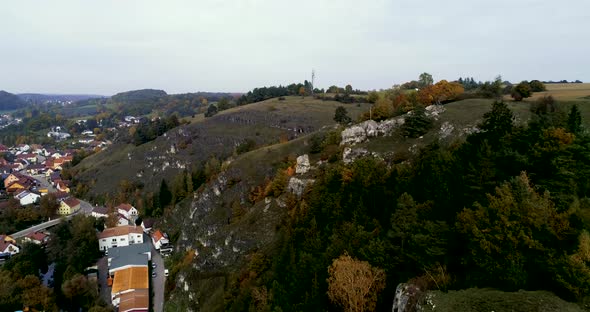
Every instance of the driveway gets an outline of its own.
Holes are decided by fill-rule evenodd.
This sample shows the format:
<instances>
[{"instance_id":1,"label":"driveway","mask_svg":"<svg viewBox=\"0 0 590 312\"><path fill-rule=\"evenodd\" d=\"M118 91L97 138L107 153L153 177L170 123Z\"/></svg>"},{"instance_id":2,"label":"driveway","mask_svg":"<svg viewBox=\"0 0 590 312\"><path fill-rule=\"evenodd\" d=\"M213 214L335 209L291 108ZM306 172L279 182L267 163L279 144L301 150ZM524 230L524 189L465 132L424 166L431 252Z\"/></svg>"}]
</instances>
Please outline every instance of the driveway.
<instances>
[{"instance_id":1,"label":"driveway","mask_svg":"<svg viewBox=\"0 0 590 312\"><path fill-rule=\"evenodd\" d=\"M106 303L111 304L111 288L107 286L108 267L107 264L107 258L108 257L104 256L99 259L97 263L98 269L98 281L100 293L100 297L104 299Z\"/></svg>"},{"instance_id":2,"label":"driveway","mask_svg":"<svg viewBox=\"0 0 590 312\"><path fill-rule=\"evenodd\" d=\"M166 277L164 275L164 262L162 257L158 251L154 247L148 235L144 235L144 240L149 240L152 250L152 264L156 264L156 269L151 270L157 274L155 278L152 277L152 289L154 294L152 303L154 312L163 312L164 300L165 281Z\"/></svg>"}]
</instances>

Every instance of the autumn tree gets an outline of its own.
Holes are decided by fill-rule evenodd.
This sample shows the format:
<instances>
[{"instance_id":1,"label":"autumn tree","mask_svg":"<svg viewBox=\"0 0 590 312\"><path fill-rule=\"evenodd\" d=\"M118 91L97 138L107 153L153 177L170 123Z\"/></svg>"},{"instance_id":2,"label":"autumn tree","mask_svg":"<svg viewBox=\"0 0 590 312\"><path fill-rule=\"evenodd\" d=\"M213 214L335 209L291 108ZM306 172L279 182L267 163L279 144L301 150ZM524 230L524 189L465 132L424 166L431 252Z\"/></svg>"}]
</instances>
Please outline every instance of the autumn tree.
<instances>
[{"instance_id":1,"label":"autumn tree","mask_svg":"<svg viewBox=\"0 0 590 312\"><path fill-rule=\"evenodd\" d=\"M432 104L436 104L440 105L443 102L455 99L464 92L464 88L461 84L454 82L449 83L449 82L445 80L441 80L435 84L427 86L423 88L418 92L418 96L420 103L426 106Z\"/></svg>"},{"instance_id":2,"label":"autumn tree","mask_svg":"<svg viewBox=\"0 0 590 312\"><path fill-rule=\"evenodd\" d=\"M385 287L385 274L383 270L373 267L367 262L353 259L346 253L335 259L328 269L329 276L328 281L328 295L331 301L340 306L346 311L373 311L376 306L378 293Z\"/></svg>"},{"instance_id":3,"label":"autumn tree","mask_svg":"<svg viewBox=\"0 0 590 312\"><path fill-rule=\"evenodd\" d=\"M306 90L304 86L301 86L298 91L298 94L303 97L306 95Z\"/></svg>"}]
</instances>

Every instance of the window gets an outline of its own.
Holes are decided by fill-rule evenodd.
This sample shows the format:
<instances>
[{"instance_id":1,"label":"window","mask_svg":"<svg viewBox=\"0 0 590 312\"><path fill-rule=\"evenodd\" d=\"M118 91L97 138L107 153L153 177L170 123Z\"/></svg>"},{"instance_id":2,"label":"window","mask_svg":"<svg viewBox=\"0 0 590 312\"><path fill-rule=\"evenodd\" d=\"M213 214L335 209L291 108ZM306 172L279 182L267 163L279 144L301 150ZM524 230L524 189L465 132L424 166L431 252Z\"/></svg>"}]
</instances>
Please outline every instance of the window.
<instances>
[{"instance_id":1,"label":"window","mask_svg":"<svg viewBox=\"0 0 590 312\"><path fill-rule=\"evenodd\" d=\"M117 241L116 238L112 238L112 242L116 242Z\"/></svg>"},{"instance_id":2,"label":"window","mask_svg":"<svg viewBox=\"0 0 590 312\"><path fill-rule=\"evenodd\" d=\"M125 241L125 238L120 238L120 241Z\"/></svg>"},{"instance_id":3,"label":"window","mask_svg":"<svg viewBox=\"0 0 590 312\"><path fill-rule=\"evenodd\" d=\"M102 239L103 242L106 242L106 239Z\"/></svg>"}]
</instances>

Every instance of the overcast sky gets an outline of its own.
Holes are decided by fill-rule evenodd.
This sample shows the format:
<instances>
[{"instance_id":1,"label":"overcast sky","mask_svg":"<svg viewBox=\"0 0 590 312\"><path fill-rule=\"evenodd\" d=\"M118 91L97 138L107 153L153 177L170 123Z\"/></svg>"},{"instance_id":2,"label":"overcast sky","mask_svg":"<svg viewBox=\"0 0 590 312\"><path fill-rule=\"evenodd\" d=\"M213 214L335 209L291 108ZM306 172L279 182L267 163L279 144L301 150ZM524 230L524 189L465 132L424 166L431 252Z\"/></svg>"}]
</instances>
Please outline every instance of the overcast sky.
<instances>
[{"instance_id":1,"label":"overcast sky","mask_svg":"<svg viewBox=\"0 0 590 312\"><path fill-rule=\"evenodd\" d=\"M37 1L27 0L9 1L5 0L0 10L0 88L10 92L83 93L109 95L122 91L144 88L159 88L171 93L202 91L224 91L243 92L259 86L286 84L310 79L312 67L316 70L316 87L351 84L358 89L381 89L416 78L422 72L430 72L436 80L472 76L479 80L489 80L500 74L511 82L526 79L556 80L565 79L590 81L590 0L500 0L490 1L468 0L365 0L361 1L343 0L197 0L193 1L107 0L94 1L66 0Z\"/></svg>"}]
</instances>

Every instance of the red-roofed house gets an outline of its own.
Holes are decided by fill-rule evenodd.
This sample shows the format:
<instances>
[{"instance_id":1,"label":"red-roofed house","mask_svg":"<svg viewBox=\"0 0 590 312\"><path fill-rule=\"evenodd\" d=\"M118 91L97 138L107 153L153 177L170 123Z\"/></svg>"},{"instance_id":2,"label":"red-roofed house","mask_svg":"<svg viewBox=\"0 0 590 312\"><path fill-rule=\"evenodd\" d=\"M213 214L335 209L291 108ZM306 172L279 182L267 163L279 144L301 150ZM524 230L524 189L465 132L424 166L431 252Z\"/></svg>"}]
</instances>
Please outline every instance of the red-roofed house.
<instances>
[{"instance_id":1,"label":"red-roofed house","mask_svg":"<svg viewBox=\"0 0 590 312\"><path fill-rule=\"evenodd\" d=\"M151 236L152 241L154 246L156 250L159 250L162 246L167 245L169 244L169 240L166 234L160 231L161 230L156 230Z\"/></svg>"},{"instance_id":2,"label":"red-roofed house","mask_svg":"<svg viewBox=\"0 0 590 312\"><path fill-rule=\"evenodd\" d=\"M24 237L24 241L29 242L40 245L43 245L47 243L49 236L43 233L39 232L34 232L36 233L32 233Z\"/></svg>"},{"instance_id":3,"label":"red-roofed house","mask_svg":"<svg viewBox=\"0 0 590 312\"><path fill-rule=\"evenodd\" d=\"M58 212L61 215L68 215L77 212L80 208L80 202L77 198L69 197L61 202L59 207Z\"/></svg>"},{"instance_id":4,"label":"red-roofed house","mask_svg":"<svg viewBox=\"0 0 590 312\"><path fill-rule=\"evenodd\" d=\"M131 205L127 203L123 203L116 207L115 207L117 212L125 217L126 219L133 220L137 217L138 213L137 209Z\"/></svg>"}]
</instances>

